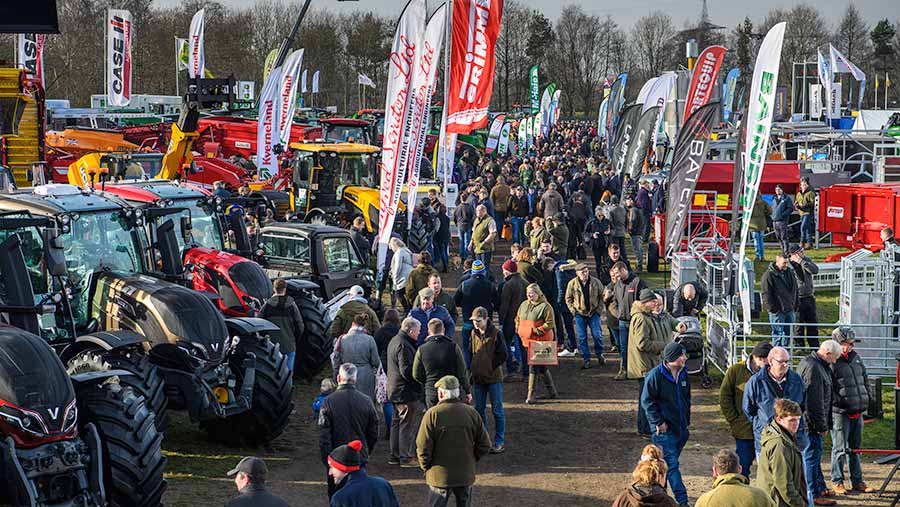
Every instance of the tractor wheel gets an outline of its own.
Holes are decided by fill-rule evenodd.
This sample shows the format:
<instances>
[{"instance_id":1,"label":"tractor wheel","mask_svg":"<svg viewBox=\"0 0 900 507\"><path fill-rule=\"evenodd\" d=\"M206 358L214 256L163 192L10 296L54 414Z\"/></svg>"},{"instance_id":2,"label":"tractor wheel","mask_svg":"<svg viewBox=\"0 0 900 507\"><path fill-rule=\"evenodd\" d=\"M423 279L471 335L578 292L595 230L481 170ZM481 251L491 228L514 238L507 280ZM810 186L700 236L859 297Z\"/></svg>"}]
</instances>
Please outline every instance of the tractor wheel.
<instances>
[{"instance_id":1,"label":"tractor wheel","mask_svg":"<svg viewBox=\"0 0 900 507\"><path fill-rule=\"evenodd\" d=\"M237 385L241 385L243 378L242 362L252 352L256 358L256 365L251 408L246 411L225 418L207 421L203 424L211 439L230 445L256 445L268 443L282 433L286 426L294 407L292 396L292 381L286 358L280 351L279 346L267 338L261 339L248 337L241 340L230 359L230 365L237 378Z\"/></svg>"},{"instance_id":2,"label":"tractor wheel","mask_svg":"<svg viewBox=\"0 0 900 507\"><path fill-rule=\"evenodd\" d=\"M414 218L412 225L408 232L407 245L413 253L420 253L426 250L431 238L423 222L417 218Z\"/></svg>"},{"instance_id":3,"label":"tractor wheel","mask_svg":"<svg viewBox=\"0 0 900 507\"><path fill-rule=\"evenodd\" d=\"M168 403L162 378L158 372L157 367L150 362L147 356L131 351L103 351L96 348L79 353L67 363L67 370L69 374L82 373L92 371L105 371L117 369L128 371L133 374L120 377L120 383L133 389L135 393L146 400L147 408L154 414L156 428L159 433L164 432L167 424L167 409Z\"/></svg>"},{"instance_id":4,"label":"tractor wheel","mask_svg":"<svg viewBox=\"0 0 900 507\"><path fill-rule=\"evenodd\" d=\"M155 507L161 505L161 497L167 486L163 476L167 459L162 453L161 445L163 434L156 431L154 414L147 408L144 398L135 394L131 388L119 383L125 376L112 378L101 384L94 382L76 383L76 394L79 410L79 424L94 423L102 443L104 466L104 481L106 485L106 494L111 506L125 506Z\"/></svg>"},{"instance_id":5,"label":"tractor wheel","mask_svg":"<svg viewBox=\"0 0 900 507\"><path fill-rule=\"evenodd\" d=\"M296 345L296 354L294 368L294 372L299 378L310 379L319 373L329 361L333 348L333 340L327 336L327 312L320 297L308 293L294 295L294 299L300 311L305 327L303 335Z\"/></svg>"},{"instance_id":6,"label":"tractor wheel","mask_svg":"<svg viewBox=\"0 0 900 507\"><path fill-rule=\"evenodd\" d=\"M647 246L647 271L653 273L659 272L659 265L660 259L658 242L650 241Z\"/></svg>"}]
</instances>

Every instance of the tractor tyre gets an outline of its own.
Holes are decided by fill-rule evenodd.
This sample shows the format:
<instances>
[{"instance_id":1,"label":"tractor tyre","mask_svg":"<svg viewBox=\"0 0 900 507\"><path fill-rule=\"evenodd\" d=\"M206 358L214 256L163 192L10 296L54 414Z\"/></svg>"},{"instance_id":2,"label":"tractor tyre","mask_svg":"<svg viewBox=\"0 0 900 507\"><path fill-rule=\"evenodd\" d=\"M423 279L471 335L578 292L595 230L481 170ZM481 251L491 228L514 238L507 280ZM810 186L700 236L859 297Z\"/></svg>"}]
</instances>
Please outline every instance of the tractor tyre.
<instances>
[{"instance_id":1,"label":"tractor tyre","mask_svg":"<svg viewBox=\"0 0 900 507\"><path fill-rule=\"evenodd\" d=\"M148 409L154 414L156 430L161 434L165 431L168 419L168 401L165 391L165 385L156 365L152 364L147 356L133 351L116 350L110 351L105 351L98 349L91 349L82 352L70 359L67 365L68 374L82 373L92 371L124 370L133 374L120 377L120 383L124 386L129 387L138 395L144 398Z\"/></svg>"},{"instance_id":2,"label":"tractor tyre","mask_svg":"<svg viewBox=\"0 0 900 507\"><path fill-rule=\"evenodd\" d=\"M161 499L167 485L163 475L168 460L162 453L161 446L163 435L156 430L155 416L146 406L145 399L120 382L125 376L113 377L102 383L88 382L81 384L76 383L76 395L79 411L79 424L94 423L102 444L106 493L110 506L129 507L155 507L161 505Z\"/></svg>"},{"instance_id":3,"label":"tractor tyre","mask_svg":"<svg viewBox=\"0 0 900 507\"><path fill-rule=\"evenodd\" d=\"M423 221L414 217L412 225L408 232L407 245L413 253L419 253L426 251L431 238Z\"/></svg>"},{"instance_id":4,"label":"tractor tyre","mask_svg":"<svg viewBox=\"0 0 900 507\"><path fill-rule=\"evenodd\" d=\"M296 354L294 368L294 373L300 378L309 380L319 373L328 363L333 349L333 339L328 336L327 312L322 300L317 296L307 293L294 295L294 299L300 311L305 328L304 333L296 345Z\"/></svg>"},{"instance_id":5,"label":"tractor tyre","mask_svg":"<svg viewBox=\"0 0 900 507\"><path fill-rule=\"evenodd\" d=\"M281 434L287 425L294 406L292 398L292 381L286 358L281 352L279 346L267 338L246 337L240 341L235 352L231 355L229 362L239 386L243 381L243 361L252 352L256 358L256 364L251 407L246 411L221 419L206 421L202 425L207 431L211 439L231 446L266 444Z\"/></svg>"},{"instance_id":6,"label":"tractor tyre","mask_svg":"<svg viewBox=\"0 0 900 507\"><path fill-rule=\"evenodd\" d=\"M647 271L653 273L659 272L659 267L660 259L658 242L650 241L647 246Z\"/></svg>"}]
</instances>

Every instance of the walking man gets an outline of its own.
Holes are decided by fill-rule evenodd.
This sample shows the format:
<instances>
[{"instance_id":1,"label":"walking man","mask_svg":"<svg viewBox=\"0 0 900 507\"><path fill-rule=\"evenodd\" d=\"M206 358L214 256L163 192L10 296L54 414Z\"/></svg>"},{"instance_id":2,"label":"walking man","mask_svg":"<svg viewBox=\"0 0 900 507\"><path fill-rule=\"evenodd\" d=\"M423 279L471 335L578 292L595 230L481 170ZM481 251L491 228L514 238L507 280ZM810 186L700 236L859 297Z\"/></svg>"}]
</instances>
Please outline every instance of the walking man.
<instances>
[{"instance_id":1,"label":"walking man","mask_svg":"<svg viewBox=\"0 0 900 507\"><path fill-rule=\"evenodd\" d=\"M289 507L287 502L269 491L265 484L268 473L266 464L262 459L254 457L244 457L235 468L226 473L227 477L234 477L234 483L240 495L229 501L225 507Z\"/></svg>"},{"instance_id":2,"label":"walking man","mask_svg":"<svg viewBox=\"0 0 900 507\"><path fill-rule=\"evenodd\" d=\"M798 283L798 297L796 311L796 321L805 324L798 326L796 346L803 346L804 335L807 347L814 348L819 347L818 328L815 324L817 321L816 302L814 294L813 276L819 272L818 266L809 258L805 256L803 248L798 245L790 247L789 254L790 263Z\"/></svg>"},{"instance_id":3,"label":"walking man","mask_svg":"<svg viewBox=\"0 0 900 507\"><path fill-rule=\"evenodd\" d=\"M813 499L815 505L833 506L838 502L826 497L834 494L827 487L821 468L821 462L823 449L822 436L827 434L832 428L832 367L841 353L841 346L835 340L825 340L819 348L801 361L798 370L806 389L806 414L808 426L808 437L802 450L806 478L809 498Z\"/></svg>"},{"instance_id":4,"label":"walking man","mask_svg":"<svg viewBox=\"0 0 900 507\"><path fill-rule=\"evenodd\" d=\"M476 209L476 216L473 225L472 234L472 238L469 244L469 248L474 254L476 260L481 260L484 264L486 269L490 269L490 264L494 248L494 242L498 235L497 226L494 220L489 214L486 206L480 204Z\"/></svg>"},{"instance_id":5,"label":"walking man","mask_svg":"<svg viewBox=\"0 0 900 507\"><path fill-rule=\"evenodd\" d=\"M781 252L787 252L789 243L788 236L788 228L790 217L793 211L793 202L790 196L784 193L782 186L779 183L775 188L775 195L773 196L772 213L773 226L776 238L781 248Z\"/></svg>"},{"instance_id":6,"label":"walking man","mask_svg":"<svg viewBox=\"0 0 900 507\"><path fill-rule=\"evenodd\" d=\"M794 309L798 304L798 285L796 277L788 259L785 254L777 254L775 260L768 268L761 278L761 296L763 305L769 314L774 347L790 347L791 324L796 321Z\"/></svg>"},{"instance_id":7,"label":"walking man","mask_svg":"<svg viewBox=\"0 0 900 507\"><path fill-rule=\"evenodd\" d=\"M427 323L433 319L438 319L443 322L446 335L451 338L455 327L455 321L446 308L435 304L435 299L434 290L430 287L425 287L419 291L417 296L418 306L412 309L408 316L415 319L420 323L420 331L416 346L421 346L424 342L427 336Z\"/></svg>"},{"instance_id":8,"label":"walking man","mask_svg":"<svg viewBox=\"0 0 900 507\"><path fill-rule=\"evenodd\" d=\"M296 354L296 343L303 335L305 328L300 311L292 297L286 295L286 280L278 278L273 282L274 294L262 307L257 317L268 320L280 329L272 334L278 344L287 361L288 370L293 372Z\"/></svg>"},{"instance_id":9,"label":"walking man","mask_svg":"<svg viewBox=\"0 0 900 507\"><path fill-rule=\"evenodd\" d=\"M731 433L735 440L736 452L739 457L742 473L749 478L752 464L756 456L756 448L754 442L754 434L751 423L743 411L742 404L746 384L752 376L767 364L767 358L772 348L771 344L763 341L754 347L750 356L747 360L736 363L729 367L726 372L720 388L719 401L720 409L730 427Z\"/></svg>"},{"instance_id":10,"label":"walking man","mask_svg":"<svg viewBox=\"0 0 900 507\"><path fill-rule=\"evenodd\" d=\"M509 351L507 362L507 373L515 372L518 368L517 354L512 353L521 349L522 345L517 335L515 325L515 318L519 307L526 298L526 289L528 284L522 275L518 271L518 265L513 259L506 260L502 267L504 279L497 288L495 305L498 309L498 316L503 336Z\"/></svg>"},{"instance_id":11,"label":"walking man","mask_svg":"<svg viewBox=\"0 0 900 507\"><path fill-rule=\"evenodd\" d=\"M833 366L833 381L832 410L833 414L831 472L831 477L836 495L844 495L851 491L870 494L876 490L867 486L863 479L859 455L851 451L861 448L862 434L864 426L862 414L867 410L871 397L866 368L860 356L853 350L855 342L859 341L853 329L848 327L839 327L833 331L832 338L840 343L842 352ZM849 466L851 489L846 489L844 467L846 462Z\"/></svg>"},{"instance_id":12,"label":"walking man","mask_svg":"<svg viewBox=\"0 0 900 507\"><path fill-rule=\"evenodd\" d=\"M689 507L688 496L681 474L679 463L680 455L689 437L689 431L691 411L691 396L690 381L685 368L687 359L686 350L681 343L671 343L664 349L662 357L663 362L647 375L640 403L647 416L649 422L655 430L652 439L653 443L662 448L668 469L666 477L679 507Z\"/></svg>"},{"instance_id":13,"label":"walking man","mask_svg":"<svg viewBox=\"0 0 900 507\"><path fill-rule=\"evenodd\" d=\"M772 421L775 416L774 408L775 400L782 398L794 401L802 408L806 406L805 387L801 378L798 374L790 369L791 358L786 348L775 346L769 354L767 364L749 379L746 385L742 402L743 410L753 427L754 437L757 453L759 453L761 443L760 436L764 428ZM806 422L801 420L799 433L806 434ZM805 442L805 436L797 438L801 445Z\"/></svg>"},{"instance_id":14,"label":"walking man","mask_svg":"<svg viewBox=\"0 0 900 507\"><path fill-rule=\"evenodd\" d=\"M420 467L425 473L425 479L429 489L426 501L427 507L447 507L451 494L456 498L456 507L470 507L472 503L472 486L475 481L476 462L491 451L491 443L481 418L476 410L460 400L460 382L455 376L447 375L434 383L439 402L427 411L420 427L417 439L417 454Z\"/></svg>"},{"instance_id":15,"label":"walking man","mask_svg":"<svg viewBox=\"0 0 900 507\"><path fill-rule=\"evenodd\" d=\"M799 190L795 199L795 206L800 216L800 242L804 249L808 249L813 247L813 237L815 233L815 194L810 185L809 177L803 177L800 181Z\"/></svg>"},{"instance_id":16,"label":"walking man","mask_svg":"<svg viewBox=\"0 0 900 507\"><path fill-rule=\"evenodd\" d=\"M618 274L618 279L613 288L615 306L618 310L619 330L619 346L622 359L622 370L628 373L629 337L629 329L632 316L632 307L644 289L648 289L646 283L630 271L624 261L619 261L612 267Z\"/></svg>"},{"instance_id":17,"label":"walking man","mask_svg":"<svg viewBox=\"0 0 900 507\"><path fill-rule=\"evenodd\" d=\"M799 404L788 399L781 398L773 401L773 420L765 426L761 434L761 449L759 453L759 460L757 485L767 493L777 507L807 507L806 486L803 463L798 437L802 420L803 410Z\"/></svg>"},{"instance_id":18,"label":"walking man","mask_svg":"<svg viewBox=\"0 0 900 507\"><path fill-rule=\"evenodd\" d=\"M364 468L365 462L361 453L363 443L359 440L354 440L333 450L328 456L329 474L340 488L332 497L330 507L400 507L392 487L385 479L375 476L369 476Z\"/></svg>"},{"instance_id":19,"label":"walking man","mask_svg":"<svg viewBox=\"0 0 900 507\"><path fill-rule=\"evenodd\" d=\"M428 336L424 344L417 349L414 359L413 368L413 377L421 384L425 385L425 394L426 406L429 408L439 403L435 383L444 376L453 375L461 382L463 390L467 395L466 402L471 402L471 392L465 360L459 346L444 334L444 323L438 319L431 319L428 323Z\"/></svg>"},{"instance_id":20,"label":"walking man","mask_svg":"<svg viewBox=\"0 0 900 507\"><path fill-rule=\"evenodd\" d=\"M387 348L387 396L394 406L394 415L391 421L390 432L390 455L388 463L404 466L416 466L415 451L415 441L421 417L425 409L423 401L424 397L423 386L413 377L413 367L416 351L416 344L421 324L414 318L408 317L401 324L399 334L392 338Z\"/></svg>"},{"instance_id":21,"label":"walking man","mask_svg":"<svg viewBox=\"0 0 900 507\"><path fill-rule=\"evenodd\" d=\"M472 236L472 229L475 218L475 208L467 194L462 194L459 203L454 210L453 217L457 225L459 237L459 253L461 261L465 261L468 256L468 249Z\"/></svg>"},{"instance_id":22,"label":"walking man","mask_svg":"<svg viewBox=\"0 0 900 507\"><path fill-rule=\"evenodd\" d=\"M591 357L587 339L588 326L593 338L594 350L600 367L606 363L603 354L602 320L601 315L603 303L601 296L602 284L597 278L591 277L588 266L584 264L578 264L576 268L576 277L569 281L565 291L565 302L568 309L574 316L575 331L583 361L583 370L591 367L590 361Z\"/></svg>"},{"instance_id":23,"label":"walking man","mask_svg":"<svg viewBox=\"0 0 900 507\"><path fill-rule=\"evenodd\" d=\"M472 362L471 372L472 378L472 385L476 409L482 418L486 431L489 427L485 412L488 398L490 398L494 420L495 429L491 454L498 454L504 452L505 432L505 415L503 407L503 374L501 367L507 359L508 353L502 334L488 318L488 311L482 307L478 307L473 311L471 319L474 325L470 342Z\"/></svg>"},{"instance_id":24,"label":"walking man","mask_svg":"<svg viewBox=\"0 0 900 507\"><path fill-rule=\"evenodd\" d=\"M713 457L713 474L714 480L713 489L703 494L697 501L694 507L770 507L774 504L765 491L750 485L748 480L749 470L742 469L738 455L727 449L722 449Z\"/></svg>"}]
</instances>

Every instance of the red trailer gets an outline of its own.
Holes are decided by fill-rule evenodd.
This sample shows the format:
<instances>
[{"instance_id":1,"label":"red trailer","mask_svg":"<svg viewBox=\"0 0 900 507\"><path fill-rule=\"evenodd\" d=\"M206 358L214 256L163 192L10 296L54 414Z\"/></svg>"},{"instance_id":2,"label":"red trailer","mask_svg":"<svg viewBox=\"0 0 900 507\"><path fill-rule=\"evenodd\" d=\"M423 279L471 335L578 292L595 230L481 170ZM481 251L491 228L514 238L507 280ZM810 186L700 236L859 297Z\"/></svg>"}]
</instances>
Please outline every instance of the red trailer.
<instances>
[{"instance_id":1,"label":"red trailer","mask_svg":"<svg viewBox=\"0 0 900 507\"><path fill-rule=\"evenodd\" d=\"M853 250L864 248L875 251L884 247L879 234L884 227L891 227L896 231L900 225L900 183L889 183L839 184L819 189L819 204L818 227L820 232L832 233L832 243Z\"/></svg>"}]
</instances>

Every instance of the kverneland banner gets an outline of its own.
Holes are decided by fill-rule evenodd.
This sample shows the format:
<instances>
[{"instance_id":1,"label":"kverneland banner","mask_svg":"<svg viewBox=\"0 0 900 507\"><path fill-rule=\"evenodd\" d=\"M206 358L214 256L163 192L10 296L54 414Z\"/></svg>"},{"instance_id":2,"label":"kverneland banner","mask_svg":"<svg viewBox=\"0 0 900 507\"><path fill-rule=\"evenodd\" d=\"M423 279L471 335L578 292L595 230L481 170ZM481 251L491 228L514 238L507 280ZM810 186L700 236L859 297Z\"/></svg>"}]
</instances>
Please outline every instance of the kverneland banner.
<instances>
[{"instance_id":1,"label":"kverneland banner","mask_svg":"<svg viewBox=\"0 0 900 507\"><path fill-rule=\"evenodd\" d=\"M121 107L130 104L132 73L132 41L133 29L131 13L126 10L109 9L108 13L107 30L107 105Z\"/></svg>"},{"instance_id":2,"label":"kverneland banner","mask_svg":"<svg viewBox=\"0 0 900 507\"><path fill-rule=\"evenodd\" d=\"M45 43L45 34L26 33L28 34L18 34L17 53L17 64L25 69L27 73L32 74L40 81L42 88L44 84L43 59L43 54Z\"/></svg>"},{"instance_id":3,"label":"kverneland banner","mask_svg":"<svg viewBox=\"0 0 900 507\"><path fill-rule=\"evenodd\" d=\"M257 149L257 158L256 163L259 179L264 180L268 179L277 173L278 165L277 155L274 151L274 145L279 143L280 136L277 110L280 102L279 86L283 67L277 67L271 70L265 82L258 102Z\"/></svg>"},{"instance_id":4,"label":"kverneland banner","mask_svg":"<svg viewBox=\"0 0 900 507\"><path fill-rule=\"evenodd\" d=\"M420 41L416 56L416 61L410 85L412 96L412 122L410 130L410 148L411 152L408 159L408 191L407 202L411 208L415 206L422 158L426 141L430 111L430 100L432 96L446 23L447 8L445 3L439 7L432 15L427 24L424 35L424 39ZM413 212L407 212L408 226L412 226Z\"/></svg>"},{"instance_id":5,"label":"kverneland banner","mask_svg":"<svg viewBox=\"0 0 900 507\"><path fill-rule=\"evenodd\" d=\"M485 149L485 154L489 154L495 151L497 148L500 137L500 134L506 118L506 114L499 114L492 121Z\"/></svg>"},{"instance_id":6,"label":"kverneland banner","mask_svg":"<svg viewBox=\"0 0 900 507\"><path fill-rule=\"evenodd\" d=\"M450 55L450 85L448 101L448 114L447 133L467 134L476 129L485 127L487 123L487 114L493 86L495 62L495 48L500 29L504 0L454 0L453 5L452 30L452 45Z\"/></svg>"},{"instance_id":7,"label":"kverneland banner","mask_svg":"<svg viewBox=\"0 0 900 507\"><path fill-rule=\"evenodd\" d=\"M204 9L200 9L193 17L191 22L188 40L189 58L188 72L190 78L203 77L205 68L204 35L205 28L204 13Z\"/></svg>"},{"instance_id":8,"label":"kverneland banner","mask_svg":"<svg viewBox=\"0 0 900 507\"><path fill-rule=\"evenodd\" d=\"M380 187L377 265L379 275L383 274L388 242L391 237L403 182L405 178L410 154L410 131L413 122L412 111L411 83L416 62L417 48L424 36L426 12L425 0L410 0L401 14L395 34L389 60L386 101L385 106L384 136L380 169L381 174Z\"/></svg>"},{"instance_id":9,"label":"kverneland banner","mask_svg":"<svg viewBox=\"0 0 900 507\"><path fill-rule=\"evenodd\" d=\"M279 101L278 107L276 111L276 117L278 124L279 136L279 140L283 147L287 148L291 131L292 120L296 109L296 100L299 74L302 64L304 49L300 49L291 53L285 61L282 70L278 87Z\"/></svg>"},{"instance_id":10,"label":"kverneland banner","mask_svg":"<svg viewBox=\"0 0 900 507\"><path fill-rule=\"evenodd\" d=\"M712 95L719 71L725 56L726 50L723 46L709 46L699 56L694 69L685 107L684 116L686 122L693 112L707 103Z\"/></svg>"},{"instance_id":11,"label":"kverneland banner","mask_svg":"<svg viewBox=\"0 0 900 507\"><path fill-rule=\"evenodd\" d=\"M743 260L746 256L746 247L753 207L758 191L766 158L773 117L780 62L786 23L782 22L771 28L760 46L751 83L749 104L746 117L746 136L744 142L744 152L737 155L743 157L744 177L741 199L741 230L739 258ZM749 278L744 262L740 262L740 296L743 313L743 325L746 336L751 333L750 318L750 295L752 291L752 282Z\"/></svg>"},{"instance_id":12,"label":"kverneland banner","mask_svg":"<svg viewBox=\"0 0 900 507\"><path fill-rule=\"evenodd\" d=\"M693 194L705 159L712 126L719 103L713 102L705 105L695 111L682 128L676 141L668 183L668 197L666 209L666 228L665 237L667 258L680 249L686 218L693 201Z\"/></svg>"}]
</instances>

